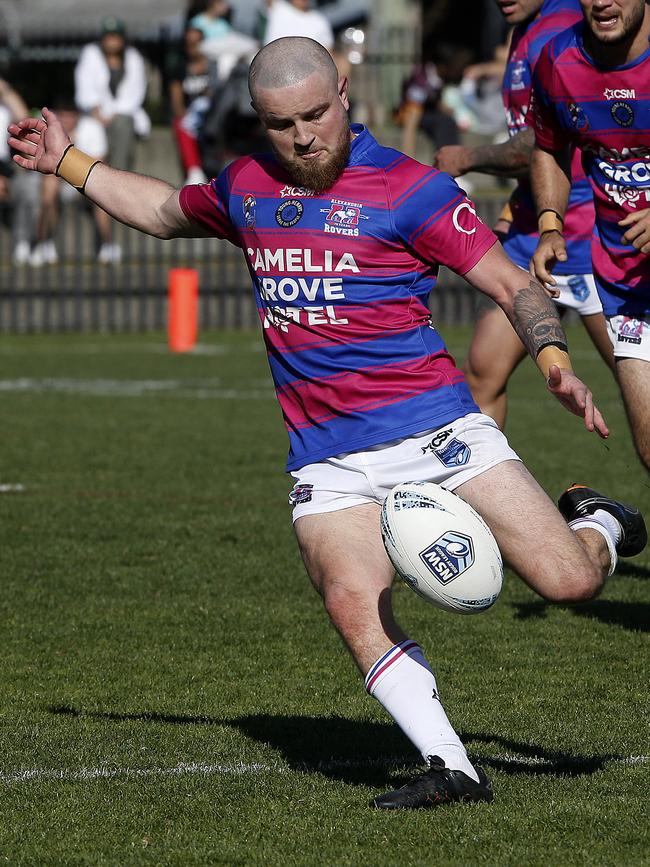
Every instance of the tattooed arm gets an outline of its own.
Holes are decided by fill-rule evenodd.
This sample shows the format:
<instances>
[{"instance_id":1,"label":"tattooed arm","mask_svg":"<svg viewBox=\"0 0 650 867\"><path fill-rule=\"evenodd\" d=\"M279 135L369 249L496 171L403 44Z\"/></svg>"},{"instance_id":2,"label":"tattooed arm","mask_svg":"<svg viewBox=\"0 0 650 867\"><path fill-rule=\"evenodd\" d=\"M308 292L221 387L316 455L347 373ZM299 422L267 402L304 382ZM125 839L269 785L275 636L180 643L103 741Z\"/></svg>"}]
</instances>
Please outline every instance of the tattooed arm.
<instances>
[{"instance_id":1,"label":"tattooed arm","mask_svg":"<svg viewBox=\"0 0 650 867\"><path fill-rule=\"evenodd\" d=\"M433 166L448 173L454 178L471 171L502 177L520 178L529 176L531 157L535 141L533 129L526 128L502 143L472 147L453 145L443 147L434 155Z\"/></svg>"},{"instance_id":2,"label":"tattooed arm","mask_svg":"<svg viewBox=\"0 0 650 867\"><path fill-rule=\"evenodd\" d=\"M599 410L594 406L591 392L573 372L567 346L566 338L556 307L542 286L527 272L511 263L497 242L465 276L470 283L501 306L527 350L545 377L548 389L566 409L583 418L588 431L597 431L602 438L608 437L609 431Z\"/></svg>"}]
</instances>

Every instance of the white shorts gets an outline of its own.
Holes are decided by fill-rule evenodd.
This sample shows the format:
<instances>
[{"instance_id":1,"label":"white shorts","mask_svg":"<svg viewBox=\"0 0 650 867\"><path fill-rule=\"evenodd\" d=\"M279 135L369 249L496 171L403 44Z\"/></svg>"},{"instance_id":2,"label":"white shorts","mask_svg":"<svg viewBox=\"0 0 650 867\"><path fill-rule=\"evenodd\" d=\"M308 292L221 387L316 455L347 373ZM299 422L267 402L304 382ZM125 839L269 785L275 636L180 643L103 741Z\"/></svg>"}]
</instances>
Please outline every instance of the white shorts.
<instances>
[{"instance_id":1,"label":"white shorts","mask_svg":"<svg viewBox=\"0 0 650 867\"><path fill-rule=\"evenodd\" d=\"M650 361L650 318L635 318L623 315L606 317L608 334L614 350L615 358L631 358Z\"/></svg>"},{"instance_id":2,"label":"white shorts","mask_svg":"<svg viewBox=\"0 0 650 867\"><path fill-rule=\"evenodd\" d=\"M494 421L484 414L471 413L437 429L433 429L402 440L380 445L367 450L345 454L307 465L291 473L296 481L289 495L289 505L293 506L293 520L306 515L330 512L369 503L381 504L394 486L405 481L431 481L450 491L501 462L520 459Z\"/></svg>"},{"instance_id":3,"label":"white shorts","mask_svg":"<svg viewBox=\"0 0 650 867\"><path fill-rule=\"evenodd\" d=\"M602 312L602 306L597 291L593 274L577 274L575 275L554 275L557 287L560 291L560 296L553 299L555 303L563 307L573 309L582 316L594 314Z\"/></svg>"}]
</instances>

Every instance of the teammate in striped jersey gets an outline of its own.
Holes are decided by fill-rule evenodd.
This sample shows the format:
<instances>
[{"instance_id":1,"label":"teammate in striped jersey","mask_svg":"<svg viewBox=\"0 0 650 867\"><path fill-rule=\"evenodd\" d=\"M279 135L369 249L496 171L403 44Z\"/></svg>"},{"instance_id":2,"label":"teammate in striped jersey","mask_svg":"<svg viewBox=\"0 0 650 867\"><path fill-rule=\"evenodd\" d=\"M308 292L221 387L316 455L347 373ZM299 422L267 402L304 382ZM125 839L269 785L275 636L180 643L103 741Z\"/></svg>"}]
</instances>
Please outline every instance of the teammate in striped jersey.
<instances>
[{"instance_id":1,"label":"teammate in striped jersey","mask_svg":"<svg viewBox=\"0 0 650 867\"><path fill-rule=\"evenodd\" d=\"M568 160L569 147L575 146L581 151L583 167L593 186L596 211L596 229L592 245L594 273L616 359L616 371L637 451L646 468L650 469L650 46L650 6L646 0L581 0L584 20L555 37L544 47L535 71L531 111L537 143L532 160L533 188L543 233L532 261L532 270L543 283L555 283L551 272L562 267L567 258L564 219L570 175Z\"/></svg>"},{"instance_id":2,"label":"teammate in striped jersey","mask_svg":"<svg viewBox=\"0 0 650 867\"><path fill-rule=\"evenodd\" d=\"M22 168L59 174L118 219L158 237L213 236L228 238L244 251L256 292L270 364L290 439L289 468L296 480L291 496L295 530L306 567L330 617L365 678L366 688L392 715L428 763L428 770L402 789L373 798L372 806L383 809L426 807L451 801L492 800L492 789L482 770L474 767L443 709L435 678L420 646L395 622L390 595L394 572L381 543L379 509L390 488L407 479L432 480L461 495L481 513L494 532L504 556L538 594L553 601L579 601L596 595L620 555L637 554L645 545L645 526L639 512L581 487L560 498L561 514L523 466L494 422L481 414L430 319L426 301L441 262L455 268L502 306L547 380L550 391L591 430L607 437L608 430L585 385L572 372L558 314L543 288L508 260L493 234L479 220L472 204L448 176L379 145L365 128L348 125L347 80L339 77L330 55L317 43L301 37L270 42L254 59L250 72L251 96L272 143L273 154L239 159L210 184L175 189L161 181L97 164L72 147L55 115L44 108L42 119L27 118L9 128ZM551 540L540 557L531 556L541 540Z\"/></svg>"},{"instance_id":3,"label":"teammate in striped jersey","mask_svg":"<svg viewBox=\"0 0 650 867\"><path fill-rule=\"evenodd\" d=\"M509 138L505 143L474 146L453 146L442 148L435 156L434 165L455 177L473 171L505 177L517 177L518 183L495 228L509 257L518 265L527 269L538 240L537 221L529 180L530 160L534 144L534 133L527 117L533 70L543 45L554 36L582 18L579 0L496 0L507 23L514 25L502 88ZM580 155L576 150L572 165L573 179L566 219L567 259L557 270L557 288L560 294L555 300L562 313L571 308L577 311L594 344L610 368L614 368L614 358L592 273L590 241L593 230L594 211L591 187L580 166ZM464 369L473 396L483 411L495 419L502 429L505 425L507 406L507 383L513 371L526 356L526 350L501 310L495 305L485 302L481 306Z\"/></svg>"}]
</instances>

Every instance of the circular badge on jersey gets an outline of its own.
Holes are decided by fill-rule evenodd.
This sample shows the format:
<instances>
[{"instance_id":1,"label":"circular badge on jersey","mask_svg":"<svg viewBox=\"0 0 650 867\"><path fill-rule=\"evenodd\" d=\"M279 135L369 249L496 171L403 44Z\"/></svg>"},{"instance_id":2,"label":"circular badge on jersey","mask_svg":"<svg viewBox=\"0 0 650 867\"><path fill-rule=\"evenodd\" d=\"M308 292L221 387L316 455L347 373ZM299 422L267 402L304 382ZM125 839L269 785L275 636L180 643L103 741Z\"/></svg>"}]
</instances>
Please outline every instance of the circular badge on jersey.
<instances>
[{"instance_id":1,"label":"circular badge on jersey","mask_svg":"<svg viewBox=\"0 0 650 867\"><path fill-rule=\"evenodd\" d=\"M276 222L282 227L288 228L292 227L298 223L302 216L304 209L303 203L296 199L288 199L280 204L276 210L275 215Z\"/></svg>"},{"instance_id":2,"label":"circular badge on jersey","mask_svg":"<svg viewBox=\"0 0 650 867\"><path fill-rule=\"evenodd\" d=\"M612 117L617 124L623 127L628 127L634 122L634 113L632 108L628 103L620 101L616 101L610 109Z\"/></svg>"}]
</instances>

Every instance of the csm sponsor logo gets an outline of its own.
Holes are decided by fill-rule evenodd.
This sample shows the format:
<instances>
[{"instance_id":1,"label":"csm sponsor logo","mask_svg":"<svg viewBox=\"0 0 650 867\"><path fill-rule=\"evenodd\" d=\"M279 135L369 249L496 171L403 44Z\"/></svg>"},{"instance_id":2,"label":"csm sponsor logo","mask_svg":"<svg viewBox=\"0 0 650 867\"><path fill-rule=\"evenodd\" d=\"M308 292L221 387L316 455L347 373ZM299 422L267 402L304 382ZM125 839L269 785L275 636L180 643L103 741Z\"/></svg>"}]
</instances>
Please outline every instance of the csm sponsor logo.
<instances>
[{"instance_id":1,"label":"csm sponsor logo","mask_svg":"<svg viewBox=\"0 0 650 867\"><path fill-rule=\"evenodd\" d=\"M322 213L326 214L324 227L324 231L328 233L355 237L359 235L358 223L362 219L368 219L368 217L362 214L362 209L363 205L332 198L329 208L320 209Z\"/></svg>"},{"instance_id":2,"label":"csm sponsor logo","mask_svg":"<svg viewBox=\"0 0 650 867\"><path fill-rule=\"evenodd\" d=\"M617 99L636 99L636 93L634 89L626 89L604 89L603 95L606 100Z\"/></svg>"},{"instance_id":3,"label":"csm sponsor logo","mask_svg":"<svg viewBox=\"0 0 650 867\"><path fill-rule=\"evenodd\" d=\"M473 545L471 537L453 531L449 531L441 536L432 544L419 553L419 557L440 583L445 584L449 583L471 567L475 559Z\"/></svg>"},{"instance_id":4,"label":"csm sponsor logo","mask_svg":"<svg viewBox=\"0 0 650 867\"><path fill-rule=\"evenodd\" d=\"M420 449L424 455L428 452L435 452L435 449L442 445L452 434L454 429L449 428L435 434L429 443Z\"/></svg>"},{"instance_id":5,"label":"csm sponsor logo","mask_svg":"<svg viewBox=\"0 0 650 867\"><path fill-rule=\"evenodd\" d=\"M468 213L476 220L480 221L475 209L469 201L465 201L458 205L454 210L452 216L452 221L455 229L460 233L471 235L476 232L476 227L475 225L470 228L463 226L462 222L467 222L467 215Z\"/></svg>"},{"instance_id":6,"label":"csm sponsor logo","mask_svg":"<svg viewBox=\"0 0 650 867\"><path fill-rule=\"evenodd\" d=\"M291 186L287 185L282 188L280 192L280 198L312 197L315 195L314 191L304 187L298 186Z\"/></svg>"}]
</instances>

